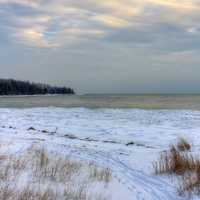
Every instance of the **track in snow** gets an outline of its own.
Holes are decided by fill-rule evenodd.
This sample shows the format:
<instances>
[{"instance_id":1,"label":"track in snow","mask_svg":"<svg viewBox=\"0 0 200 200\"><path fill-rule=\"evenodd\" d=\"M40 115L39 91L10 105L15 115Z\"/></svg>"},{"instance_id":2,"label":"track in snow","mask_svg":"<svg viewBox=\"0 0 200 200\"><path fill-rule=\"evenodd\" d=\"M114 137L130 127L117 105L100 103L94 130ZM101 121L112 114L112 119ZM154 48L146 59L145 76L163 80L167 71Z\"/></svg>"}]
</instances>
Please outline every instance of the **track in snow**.
<instances>
[{"instance_id":1,"label":"track in snow","mask_svg":"<svg viewBox=\"0 0 200 200\"><path fill-rule=\"evenodd\" d=\"M161 180L157 177L148 175L140 171L133 169L122 162L119 158L115 158L109 153L105 151L99 151L91 148L85 147L74 147L67 145L63 143L59 143L53 142L52 146L53 145L57 146L63 146L69 151L71 156L75 156L81 159L91 161L96 163L100 166L107 167L111 169L115 177L133 193L133 200L182 200L184 199L178 196L174 187L165 182Z\"/></svg>"}]
</instances>

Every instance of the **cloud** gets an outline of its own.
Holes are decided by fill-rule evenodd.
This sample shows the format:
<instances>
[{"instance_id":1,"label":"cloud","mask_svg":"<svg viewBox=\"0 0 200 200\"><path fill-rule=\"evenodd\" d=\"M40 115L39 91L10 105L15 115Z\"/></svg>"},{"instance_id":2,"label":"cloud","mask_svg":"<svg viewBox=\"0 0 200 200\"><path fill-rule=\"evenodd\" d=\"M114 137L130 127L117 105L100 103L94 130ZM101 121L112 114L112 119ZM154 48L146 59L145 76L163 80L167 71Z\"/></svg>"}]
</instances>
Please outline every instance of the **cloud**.
<instances>
[{"instance_id":1,"label":"cloud","mask_svg":"<svg viewBox=\"0 0 200 200\"><path fill-rule=\"evenodd\" d=\"M15 4L22 5L30 7L38 7L40 2L38 1L40 0L0 0L0 4Z\"/></svg>"},{"instance_id":2,"label":"cloud","mask_svg":"<svg viewBox=\"0 0 200 200\"><path fill-rule=\"evenodd\" d=\"M121 28L131 26L131 23L128 21L120 18L114 17L110 15L98 15L94 16L93 20L96 20L94 21L99 22L107 26L107 27L114 28Z\"/></svg>"},{"instance_id":3,"label":"cloud","mask_svg":"<svg viewBox=\"0 0 200 200\"><path fill-rule=\"evenodd\" d=\"M179 12L188 12L199 11L199 3L196 2L198 1L193 0L189 1L185 0L181 1L181 4L180 1L176 0L167 0L169 1L161 0L149 0L149 2L153 4L162 6L174 9L178 11Z\"/></svg>"},{"instance_id":4,"label":"cloud","mask_svg":"<svg viewBox=\"0 0 200 200\"><path fill-rule=\"evenodd\" d=\"M182 0L181 2L177 0L120 0L87 0L81 1L67 0L0 0L0 15L2 23L1 28L9 30L8 34L13 41L21 43L25 45L34 46L40 48L50 48L62 46L71 42L75 43L85 39L93 39L111 42L136 45L140 44L152 47L164 48L168 47L173 48L176 44L185 49L187 44L192 48L199 35L200 25L199 27L200 13L200 3L196 0Z\"/></svg>"}]
</instances>

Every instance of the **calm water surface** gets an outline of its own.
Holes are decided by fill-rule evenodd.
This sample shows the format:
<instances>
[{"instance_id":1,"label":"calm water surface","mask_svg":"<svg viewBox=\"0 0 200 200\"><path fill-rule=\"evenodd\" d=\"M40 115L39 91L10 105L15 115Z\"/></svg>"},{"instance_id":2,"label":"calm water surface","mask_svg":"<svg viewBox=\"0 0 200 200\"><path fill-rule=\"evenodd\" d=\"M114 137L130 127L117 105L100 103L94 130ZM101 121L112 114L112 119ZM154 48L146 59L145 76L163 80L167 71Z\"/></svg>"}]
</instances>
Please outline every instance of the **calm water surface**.
<instances>
[{"instance_id":1,"label":"calm water surface","mask_svg":"<svg viewBox=\"0 0 200 200\"><path fill-rule=\"evenodd\" d=\"M103 95L94 95L69 95L47 96L26 96L0 97L0 107L5 108L21 108L44 107L51 107L49 106L58 107L63 107L67 108L74 107L100 108L128 108L151 109L183 109L200 110L200 95L107 95L109 94Z\"/></svg>"}]
</instances>

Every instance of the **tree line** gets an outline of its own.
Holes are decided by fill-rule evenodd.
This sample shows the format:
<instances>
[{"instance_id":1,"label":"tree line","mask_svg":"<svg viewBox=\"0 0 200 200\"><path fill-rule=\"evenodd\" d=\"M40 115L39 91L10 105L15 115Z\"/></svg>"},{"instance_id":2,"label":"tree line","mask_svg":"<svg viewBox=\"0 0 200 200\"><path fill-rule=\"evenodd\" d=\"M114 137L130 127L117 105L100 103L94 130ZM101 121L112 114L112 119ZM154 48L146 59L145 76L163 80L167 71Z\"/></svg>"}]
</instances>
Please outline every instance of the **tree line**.
<instances>
[{"instance_id":1,"label":"tree line","mask_svg":"<svg viewBox=\"0 0 200 200\"><path fill-rule=\"evenodd\" d=\"M0 95L40 95L51 94L73 94L75 93L73 89L68 87L61 87L51 86L47 84L35 83L27 81L22 81L11 79L0 79Z\"/></svg>"}]
</instances>

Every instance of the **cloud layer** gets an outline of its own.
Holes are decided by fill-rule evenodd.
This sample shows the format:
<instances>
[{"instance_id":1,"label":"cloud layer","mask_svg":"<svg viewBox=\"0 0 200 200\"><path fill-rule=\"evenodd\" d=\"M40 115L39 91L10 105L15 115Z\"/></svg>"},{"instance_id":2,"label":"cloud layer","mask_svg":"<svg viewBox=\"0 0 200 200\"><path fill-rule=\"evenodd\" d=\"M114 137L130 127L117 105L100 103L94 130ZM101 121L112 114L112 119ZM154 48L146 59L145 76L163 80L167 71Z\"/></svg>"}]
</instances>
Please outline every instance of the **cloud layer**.
<instances>
[{"instance_id":1,"label":"cloud layer","mask_svg":"<svg viewBox=\"0 0 200 200\"><path fill-rule=\"evenodd\" d=\"M40 48L50 48L59 47L71 43L76 43L85 40L104 40L122 43L126 42L134 44L152 44L159 47L166 46L165 40L171 41L172 47L175 45L173 39L176 39L177 43L183 42L182 46L192 46L195 42L200 30L199 20L200 18L200 4L198 0L182 0L181 2L177 0L99 0L82 0L78 1L70 0L0 0L0 17L2 22L0 28L6 30L8 35L12 41Z\"/></svg>"}]
</instances>

